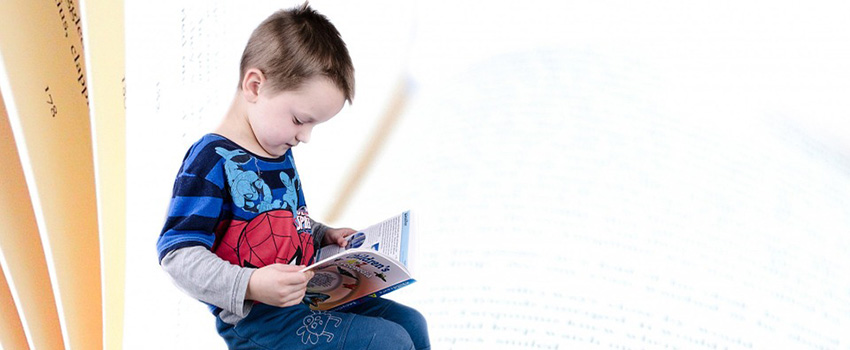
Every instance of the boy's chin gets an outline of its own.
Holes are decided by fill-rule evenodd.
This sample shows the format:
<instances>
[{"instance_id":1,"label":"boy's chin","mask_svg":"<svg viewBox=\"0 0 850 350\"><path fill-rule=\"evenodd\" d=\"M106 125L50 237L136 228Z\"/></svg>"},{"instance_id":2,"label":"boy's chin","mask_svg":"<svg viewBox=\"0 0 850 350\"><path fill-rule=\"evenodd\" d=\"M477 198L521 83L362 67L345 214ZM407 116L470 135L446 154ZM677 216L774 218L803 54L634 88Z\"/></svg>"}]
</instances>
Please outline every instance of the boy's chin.
<instances>
[{"instance_id":1,"label":"boy's chin","mask_svg":"<svg viewBox=\"0 0 850 350\"><path fill-rule=\"evenodd\" d=\"M282 156L291 148L287 146L281 146L283 147L275 148L276 149L263 148L266 157L271 158L277 158Z\"/></svg>"},{"instance_id":2,"label":"boy's chin","mask_svg":"<svg viewBox=\"0 0 850 350\"><path fill-rule=\"evenodd\" d=\"M282 156L290 149L288 148L285 149L279 152L271 153L269 154L273 157L271 158L277 158Z\"/></svg>"}]
</instances>

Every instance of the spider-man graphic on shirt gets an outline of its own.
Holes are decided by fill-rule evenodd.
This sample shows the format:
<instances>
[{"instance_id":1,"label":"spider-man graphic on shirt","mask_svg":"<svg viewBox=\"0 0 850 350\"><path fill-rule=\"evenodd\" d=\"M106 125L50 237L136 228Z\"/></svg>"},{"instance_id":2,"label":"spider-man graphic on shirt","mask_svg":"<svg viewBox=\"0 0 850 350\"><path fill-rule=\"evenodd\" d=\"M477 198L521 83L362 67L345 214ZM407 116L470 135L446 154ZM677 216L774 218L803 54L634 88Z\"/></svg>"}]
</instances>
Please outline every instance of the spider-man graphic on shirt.
<instances>
[{"instance_id":1,"label":"spider-man graphic on shirt","mask_svg":"<svg viewBox=\"0 0 850 350\"><path fill-rule=\"evenodd\" d=\"M245 165L257 162L255 158L241 151L230 151L217 147L216 152L225 159L224 166L230 194L234 203L241 211L234 212L234 218L219 222L216 233L218 243L213 250L220 257L238 266L259 268L274 263L304 265L311 263L314 255L314 244L311 232L311 225L306 206L298 206L299 198L296 187L300 185L297 173L290 174L281 170L279 176L281 186L276 191L281 194L279 198L274 198L273 192L257 171L246 169ZM254 216L249 219L240 218L238 214Z\"/></svg>"}]
</instances>

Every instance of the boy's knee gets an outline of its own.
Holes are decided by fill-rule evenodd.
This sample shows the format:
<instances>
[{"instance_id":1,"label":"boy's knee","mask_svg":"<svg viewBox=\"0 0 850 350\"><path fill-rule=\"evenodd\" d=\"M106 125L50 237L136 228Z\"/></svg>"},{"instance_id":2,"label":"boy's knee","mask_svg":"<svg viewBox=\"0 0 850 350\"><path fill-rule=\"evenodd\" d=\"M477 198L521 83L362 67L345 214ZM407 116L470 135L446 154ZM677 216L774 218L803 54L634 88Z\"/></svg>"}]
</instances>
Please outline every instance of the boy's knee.
<instances>
[{"instance_id":1,"label":"boy's knee","mask_svg":"<svg viewBox=\"0 0 850 350\"><path fill-rule=\"evenodd\" d=\"M409 350L414 349L414 343L407 331L400 325L390 321L384 321L379 327L368 349L373 350Z\"/></svg>"},{"instance_id":2,"label":"boy's knee","mask_svg":"<svg viewBox=\"0 0 850 350\"><path fill-rule=\"evenodd\" d=\"M410 322L414 325L416 329L427 329L427 322L424 316L417 309L409 308L410 312L409 313L409 318Z\"/></svg>"},{"instance_id":3,"label":"boy's knee","mask_svg":"<svg viewBox=\"0 0 850 350\"><path fill-rule=\"evenodd\" d=\"M403 325L408 331L412 337L423 336L427 337L427 322L423 314L413 308L401 304L395 303L395 309L398 315L391 320Z\"/></svg>"},{"instance_id":4,"label":"boy's knee","mask_svg":"<svg viewBox=\"0 0 850 350\"><path fill-rule=\"evenodd\" d=\"M418 311L412 308L407 308L410 310L408 314L408 326L406 327L409 335L417 349L425 349L430 348L430 342L428 333L427 322L424 316Z\"/></svg>"}]
</instances>

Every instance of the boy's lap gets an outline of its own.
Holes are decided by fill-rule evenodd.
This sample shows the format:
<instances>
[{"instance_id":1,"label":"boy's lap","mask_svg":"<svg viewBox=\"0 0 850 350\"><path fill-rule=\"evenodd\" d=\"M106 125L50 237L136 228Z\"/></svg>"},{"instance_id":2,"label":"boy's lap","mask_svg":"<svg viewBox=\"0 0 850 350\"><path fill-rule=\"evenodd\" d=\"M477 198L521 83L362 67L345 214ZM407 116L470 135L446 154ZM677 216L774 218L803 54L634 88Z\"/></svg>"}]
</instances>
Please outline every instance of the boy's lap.
<instances>
[{"instance_id":1,"label":"boy's lap","mask_svg":"<svg viewBox=\"0 0 850 350\"><path fill-rule=\"evenodd\" d=\"M348 312L313 311L303 304L287 308L279 308L257 303L249 315L235 326L228 325L218 319L218 331L232 349L249 348L282 349L296 349L300 348L319 349L349 349L384 348L380 343L396 344L410 342L410 338L400 325L379 317L366 316L355 310ZM394 305L400 305L393 302L376 301L360 307L360 311L373 315L384 312Z\"/></svg>"}]
</instances>

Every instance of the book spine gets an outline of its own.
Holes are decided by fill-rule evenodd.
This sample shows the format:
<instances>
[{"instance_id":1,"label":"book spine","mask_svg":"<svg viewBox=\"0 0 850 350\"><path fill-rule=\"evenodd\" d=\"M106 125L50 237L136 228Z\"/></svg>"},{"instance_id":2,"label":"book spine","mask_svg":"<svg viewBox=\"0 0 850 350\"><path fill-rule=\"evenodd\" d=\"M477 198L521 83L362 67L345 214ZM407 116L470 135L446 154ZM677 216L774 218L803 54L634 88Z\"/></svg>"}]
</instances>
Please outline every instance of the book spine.
<instances>
[{"instance_id":1,"label":"book spine","mask_svg":"<svg viewBox=\"0 0 850 350\"><path fill-rule=\"evenodd\" d=\"M410 228L410 211L406 211L402 213L402 222L401 243L400 262L406 267L408 267L408 251Z\"/></svg>"}]
</instances>

